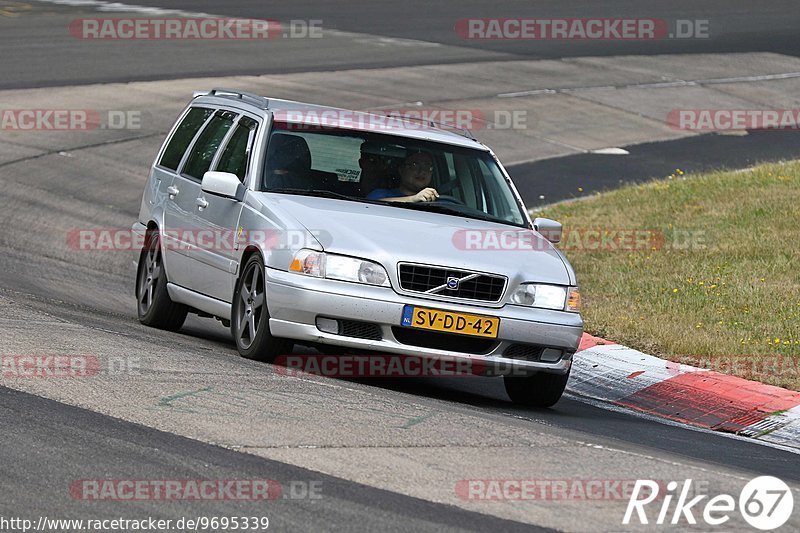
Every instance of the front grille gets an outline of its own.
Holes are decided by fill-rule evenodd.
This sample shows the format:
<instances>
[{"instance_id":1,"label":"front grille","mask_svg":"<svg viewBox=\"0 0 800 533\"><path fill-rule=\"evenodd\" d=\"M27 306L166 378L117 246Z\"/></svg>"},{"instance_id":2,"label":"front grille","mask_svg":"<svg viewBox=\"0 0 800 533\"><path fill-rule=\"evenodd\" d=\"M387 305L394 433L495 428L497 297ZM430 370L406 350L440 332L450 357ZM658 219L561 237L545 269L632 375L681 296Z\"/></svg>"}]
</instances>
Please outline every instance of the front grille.
<instances>
[{"instance_id":1,"label":"front grille","mask_svg":"<svg viewBox=\"0 0 800 533\"><path fill-rule=\"evenodd\" d=\"M399 274L400 287L405 291L430 294L451 298L466 299L490 302L498 302L502 297L506 284L506 278L502 276L477 273L463 270L412 264L401 263L398 270ZM458 287L454 289L447 288L448 280L453 278L458 279Z\"/></svg>"},{"instance_id":2,"label":"front grille","mask_svg":"<svg viewBox=\"0 0 800 533\"><path fill-rule=\"evenodd\" d=\"M397 341L403 344L432 349L437 349L479 355L487 354L497 346L497 340L442 333L418 330L410 327L394 326L392 331Z\"/></svg>"},{"instance_id":3,"label":"front grille","mask_svg":"<svg viewBox=\"0 0 800 533\"><path fill-rule=\"evenodd\" d=\"M382 340L382 334L380 326L371 323L348 320L340 320L339 330L339 334L344 336L372 340Z\"/></svg>"},{"instance_id":4,"label":"front grille","mask_svg":"<svg viewBox=\"0 0 800 533\"><path fill-rule=\"evenodd\" d=\"M508 358L532 361L538 361L542 355L543 348L539 346L527 344L512 344L506 348L503 355Z\"/></svg>"}]
</instances>

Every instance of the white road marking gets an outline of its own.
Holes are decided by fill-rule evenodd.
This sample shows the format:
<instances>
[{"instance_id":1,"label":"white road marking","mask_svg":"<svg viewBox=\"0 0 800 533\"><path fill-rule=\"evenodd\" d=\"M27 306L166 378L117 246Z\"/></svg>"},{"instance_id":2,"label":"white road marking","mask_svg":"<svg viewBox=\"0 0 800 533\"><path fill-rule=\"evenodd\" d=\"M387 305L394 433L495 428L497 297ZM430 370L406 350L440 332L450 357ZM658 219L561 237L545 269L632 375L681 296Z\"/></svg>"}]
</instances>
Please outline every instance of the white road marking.
<instances>
[{"instance_id":1,"label":"white road marking","mask_svg":"<svg viewBox=\"0 0 800 533\"><path fill-rule=\"evenodd\" d=\"M501 93L496 96L502 98L511 98L516 97L536 95L545 94L555 94L561 90L554 89L534 89L536 90L520 91L521 92Z\"/></svg>"},{"instance_id":2,"label":"white road marking","mask_svg":"<svg viewBox=\"0 0 800 533\"><path fill-rule=\"evenodd\" d=\"M389 46L410 47L422 47L429 48L442 46L441 43L410 39L389 37L377 36L369 34L357 33L338 30L323 29L324 33L327 35L353 39L357 42L385 47Z\"/></svg>"},{"instance_id":3,"label":"white road marking","mask_svg":"<svg viewBox=\"0 0 800 533\"><path fill-rule=\"evenodd\" d=\"M93 8L101 12L113 12L138 13L161 16L169 15L196 18L217 18L220 16L197 12L192 12L174 9L168 9L115 2L109 2L101 0L35 0L44 3L74 7L82 7Z\"/></svg>"},{"instance_id":4,"label":"white road marking","mask_svg":"<svg viewBox=\"0 0 800 533\"><path fill-rule=\"evenodd\" d=\"M563 94L584 91L615 90L633 88L645 88L650 89L709 85L737 83L749 83L800 78L800 72L788 72L765 75L744 76L721 78L715 78L691 80L677 80L665 82L654 82L631 84L626 84L615 86L606 85L598 86L551 88L537 89L497 94L497 98L510 98L549 94Z\"/></svg>"},{"instance_id":5,"label":"white road marking","mask_svg":"<svg viewBox=\"0 0 800 533\"><path fill-rule=\"evenodd\" d=\"M791 72L787 73L782 73L766 75L748 76L723 78L719 78L703 80L698 80L698 82L705 84L737 83L744 82L744 83L787 79L800 78L800 72Z\"/></svg>"},{"instance_id":6,"label":"white road marking","mask_svg":"<svg viewBox=\"0 0 800 533\"><path fill-rule=\"evenodd\" d=\"M628 151L622 148L616 147L609 147L611 148L606 148L591 150L589 150L589 153L603 155L629 155Z\"/></svg>"}]
</instances>

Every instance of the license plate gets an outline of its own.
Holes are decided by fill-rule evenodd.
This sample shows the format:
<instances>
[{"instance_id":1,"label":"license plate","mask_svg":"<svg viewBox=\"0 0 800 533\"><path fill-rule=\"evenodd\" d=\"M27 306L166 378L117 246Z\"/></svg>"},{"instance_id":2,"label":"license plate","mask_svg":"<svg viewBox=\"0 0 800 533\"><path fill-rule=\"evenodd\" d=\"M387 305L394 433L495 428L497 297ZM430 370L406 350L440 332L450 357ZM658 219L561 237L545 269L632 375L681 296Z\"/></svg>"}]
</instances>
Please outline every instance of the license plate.
<instances>
[{"instance_id":1,"label":"license plate","mask_svg":"<svg viewBox=\"0 0 800 533\"><path fill-rule=\"evenodd\" d=\"M500 318L451 312L407 305L404 307L401 325L408 327L474 336L492 338L497 338Z\"/></svg>"}]
</instances>

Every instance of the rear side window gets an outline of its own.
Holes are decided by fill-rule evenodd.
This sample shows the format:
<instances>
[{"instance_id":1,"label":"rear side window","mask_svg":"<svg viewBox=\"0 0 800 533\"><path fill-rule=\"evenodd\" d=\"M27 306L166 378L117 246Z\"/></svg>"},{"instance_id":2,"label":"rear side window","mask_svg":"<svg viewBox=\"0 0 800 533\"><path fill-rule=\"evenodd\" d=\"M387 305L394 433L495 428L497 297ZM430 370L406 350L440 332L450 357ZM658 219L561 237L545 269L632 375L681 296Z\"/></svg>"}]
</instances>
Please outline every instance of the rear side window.
<instances>
[{"instance_id":1,"label":"rear side window","mask_svg":"<svg viewBox=\"0 0 800 533\"><path fill-rule=\"evenodd\" d=\"M191 150L182 173L197 180L201 180L205 172L209 170L214 157L222 142L231 127L236 116L234 113L223 111L218 111L198 137L198 138Z\"/></svg>"},{"instance_id":2,"label":"rear side window","mask_svg":"<svg viewBox=\"0 0 800 533\"><path fill-rule=\"evenodd\" d=\"M246 175L249 156L255 134L257 127L257 122L247 117L242 117L239 122L220 158L216 170L223 172L228 172L234 174L243 182Z\"/></svg>"},{"instance_id":3,"label":"rear side window","mask_svg":"<svg viewBox=\"0 0 800 533\"><path fill-rule=\"evenodd\" d=\"M214 110L203 108L192 108L185 117L174 133L160 161L160 165L172 170L177 170L184 153L197 132Z\"/></svg>"}]
</instances>

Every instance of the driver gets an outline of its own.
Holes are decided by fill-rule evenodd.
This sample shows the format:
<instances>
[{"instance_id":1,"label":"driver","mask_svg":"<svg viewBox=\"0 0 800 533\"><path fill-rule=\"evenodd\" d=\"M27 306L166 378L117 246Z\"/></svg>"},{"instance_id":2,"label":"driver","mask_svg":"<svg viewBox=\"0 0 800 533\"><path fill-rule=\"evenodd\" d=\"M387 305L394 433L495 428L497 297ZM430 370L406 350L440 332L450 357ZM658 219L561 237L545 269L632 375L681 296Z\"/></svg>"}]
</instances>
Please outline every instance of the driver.
<instances>
[{"instance_id":1,"label":"driver","mask_svg":"<svg viewBox=\"0 0 800 533\"><path fill-rule=\"evenodd\" d=\"M433 168L433 159L430 153L420 151L409 154L398 167L400 182L399 187L392 189L376 189L369 193L367 199L380 200L390 202L428 202L435 201L439 196L438 192L433 188L427 186L431 183Z\"/></svg>"}]
</instances>

